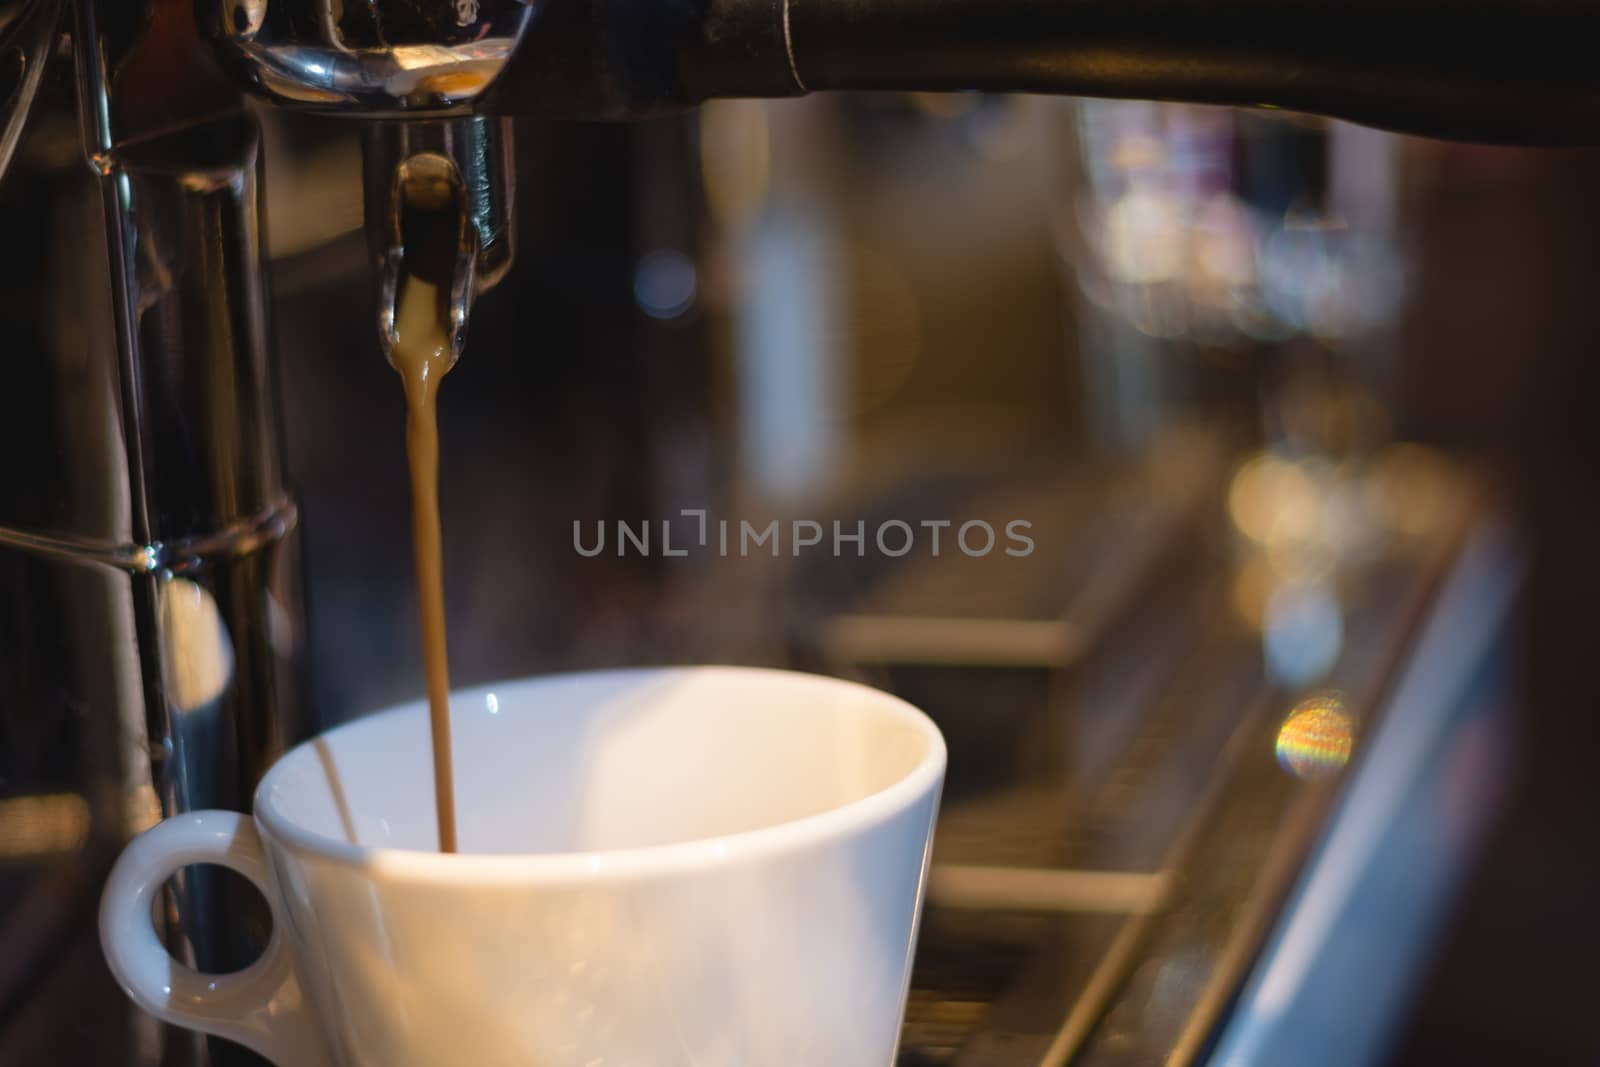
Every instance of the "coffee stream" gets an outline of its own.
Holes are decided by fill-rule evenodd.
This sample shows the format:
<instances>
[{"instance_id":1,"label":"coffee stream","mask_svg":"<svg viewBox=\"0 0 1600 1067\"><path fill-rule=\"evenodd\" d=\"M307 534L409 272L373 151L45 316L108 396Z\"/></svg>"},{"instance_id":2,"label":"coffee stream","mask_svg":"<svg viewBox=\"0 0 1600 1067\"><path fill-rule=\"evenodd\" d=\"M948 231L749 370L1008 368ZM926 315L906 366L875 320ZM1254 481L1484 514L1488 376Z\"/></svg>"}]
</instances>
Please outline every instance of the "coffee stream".
<instances>
[{"instance_id":1,"label":"coffee stream","mask_svg":"<svg viewBox=\"0 0 1600 1067\"><path fill-rule=\"evenodd\" d=\"M440 380L452 365L450 295L459 223L454 192L443 182L412 180L404 185L402 211L406 272L398 282L392 362L402 379L407 403L407 452L411 471L413 532L423 654L429 703L439 844L442 852L457 852L457 840L449 707L449 683L438 488L439 475L436 400Z\"/></svg>"}]
</instances>

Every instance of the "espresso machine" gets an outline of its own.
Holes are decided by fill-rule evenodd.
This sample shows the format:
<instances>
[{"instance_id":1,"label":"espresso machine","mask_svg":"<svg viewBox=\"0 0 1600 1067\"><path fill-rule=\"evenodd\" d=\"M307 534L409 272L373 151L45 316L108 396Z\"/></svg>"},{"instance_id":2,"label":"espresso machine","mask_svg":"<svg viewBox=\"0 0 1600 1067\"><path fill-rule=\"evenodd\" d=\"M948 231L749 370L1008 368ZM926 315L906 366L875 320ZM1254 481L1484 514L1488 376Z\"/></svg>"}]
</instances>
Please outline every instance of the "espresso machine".
<instances>
[{"instance_id":1,"label":"espresso machine","mask_svg":"<svg viewBox=\"0 0 1600 1067\"><path fill-rule=\"evenodd\" d=\"M1600 139L1600 81L1593 73L1594 12L1436 0L1395 9L1300 0L1294 4L1003 0L362 0L16 0L1 7L0 229L13 249L0 318L13 346L0 414L9 460L0 488L0 704L31 710L0 719L0 790L30 799L9 812L37 852L65 857L7 885L0 966L0 1021L69 946L52 935L63 915L88 914L110 861L126 838L162 816L200 807L247 809L256 779L279 753L319 728L305 695L299 511L290 490L281 424L296 417L296 397L280 395L264 241L261 136L247 99L361 123L365 250L371 301L359 313L386 354L406 252L405 182L420 174L449 185L460 224L450 284L454 351L468 348L473 305L506 277L518 254L512 117L607 123L658 118L721 99L797 97L832 90L1070 94L1281 108L1430 136L1511 143L1580 144ZM166 913L171 950L207 971L243 966L265 935L259 908L235 882L199 868L174 881ZM922 653L885 653L884 616L857 614L820 627L810 654L916 693L948 686ZM250 1063L236 1050L134 1020L96 1048L97 1062ZM1169 887L1155 878L1103 884L1141 924L1137 936L1096 929L1090 953L1130 959ZM957 915L992 891L979 864L950 863L934 887ZM1076 1014L1061 1031L990 1036L986 1062L1001 1063L1018 1042L1053 1064L1061 1032L1090 1025ZM991 930L996 954L1056 933L1027 926L1015 937ZM1117 1010L1093 973L1070 977L1099 996L1098 1012ZM1114 1062L1115 1042L1102 1033L1092 1055ZM909 1023L938 1034L942 1019L915 1013ZM1027 880L1000 895L1050 893ZM98 783L78 796L67 782Z\"/></svg>"}]
</instances>

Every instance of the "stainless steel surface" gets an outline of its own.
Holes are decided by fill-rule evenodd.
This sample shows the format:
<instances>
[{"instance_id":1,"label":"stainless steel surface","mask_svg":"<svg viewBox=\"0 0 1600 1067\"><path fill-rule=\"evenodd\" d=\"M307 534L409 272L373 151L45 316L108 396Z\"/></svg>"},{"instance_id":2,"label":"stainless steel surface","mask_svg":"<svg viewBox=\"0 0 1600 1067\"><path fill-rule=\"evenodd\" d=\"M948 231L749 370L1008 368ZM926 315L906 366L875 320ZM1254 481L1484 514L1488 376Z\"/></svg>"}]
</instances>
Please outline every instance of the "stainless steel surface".
<instances>
[{"instance_id":1,"label":"stainless steel surface","mask_svg":"<svg viewBox=\"0 0 1600 1067\"><path fill-rule=\"evenodd\" d=\"M28 117L51 48L55 45L61 17L61 0L16 0L0 7L0 180L4 176Z\"/></svg>"},{"instance_id":2,"label":"stainless steel surface","mask_svg":"<svg viewBox=\"0 0 1600 1067\"><path fill-rule=\"evenodd\" d=\"M952 745L952 781L936 842L928 912L901 1060L905 1066L1047 1067L1201 1063L1340 793L1331 780L1299 780L1273 757L1287 714L1301 695L1261 675L1254 637L1233 620L1224 568L1203 544L1209 509L1200 507L1171 532L1163 552L1143 553L1145 582L1128 582L1121 604L1107 604L1108 627L1041 687L1032 710L998 704L1004 677L1035 669L1002 656L980 667L986 628L974 626L974 647L949 650L943 666L933 664L924 646L897 667L874 654L868 664L842 666L926 704L952 738L979 721L1011 743L987 755L1015 767L1013 784L993 783L974 774L972 746ZM1410 731L1410 709L1400 702L1398 723L1384 715L1401 676L1417 654L1425 620L1450 617L1438 587L1459 566L1462 541L1477 522L1471 485L1460 482L1440 504L1435 523L1351 582L1348 625L1359 634L1328 679L1358 723L1358 757L1369 733ZM886 586L890 606L908 594L930 609L932 571L914 567L906 582ZM1051 735L1072 740L1041 768L1034 752ZM1007 589L1019 607L1034 598L1035 584L1022 577ZM1148 639L1165 625L1187 633L1175 645ZM1040 485L1038 499L1059 496L1062 487ZM993 606L1005 598L991 587L984 597ZM1067 598L1069 617L1086 589ZM1112 514L1085 525L1118 525Z\"/></svg>"},{"instance_id":3,"label":"stainless steel surface","mask_svg":"<svg viewBox=\"0 0 1600 1067\"><path fill-rule=\"evenodd\" d=\"M302 637L296 506L287 490L268 328L257 128L237 93L216 78L183 5L86 2L77 5L75 102L65 58L40 99L0 192L7 242L18 262L37 262L45 277L11 290L4 326L18 369L4 390L10 471L0 499L1 629L28 636L21 653L5 660L6 796L40 796L63 812L80 795L89 813L87 829L35 863L7 869L7 884L44 902L7 915L7 922L32 914L39 927L0 979L0 999L25 996L57 967L67 923L84 923L106 861L127 837L163 815L206 806L248 810L258 775L306 729L298 668ZM253 893L205 868L175 877L167 914L169 943L177 954L210 970L230 970L249 962L263 940L265 918ZM122 1019L103 1040L128 1062L200 1063L208 1054L192 1035L160 1030L117 1003ZM39 1061L57 1062L82 1040L16 1037ZM85 878L68 893L52 869Z\"/></svg>"},{"instance_id":4,"label":"stainless steel surface","mask_svg":"<svg viewBox=\"0 0 1600 1067\"><path fill-rule=\"evenodd\" d=\"M355 113L408 112L443 114L465 111L501 70L524 27L531 21L536 6L523 0L386 0L350 5L324 0L202 0L195 7L225 62L247 84L274 101L297 107Z\"/></svg>"},{"instance_id":5,"label":"stainless steel surface","mask_svg":"<svg viewBox=\"0 0 1600 1067\"><path fill-rule=\"evenodd\" d=\"M247 114L115 150L101 183L111 246L112 290L123 365L123 426L128 445L133 542L144 546L150 611L162 621L151 634L162 662L156 736L172 742L172 762L163 775L167 810L204 806L246 807L255 778L294 735L294 696L279 674L296 641L279 576L273 574L277 547L296 525L295 507L285 488L268 354L262 251L258 240L257 131ZM186 693L184 680L172 675L179 661L184 672L215 672L217 693ZM187 628L204 625L214 597L220 644ZM177 606L192 595L199 608ZM221 658L207 664L208 649Z\"/></svg>"},{"instance_id":6,"label":"stainless steel surface","mask_svg":"<svg viewBox=\"0 0 1600 1067\"><path fill-rule=\"evenodd\" d=\"M1358 767L1289 898L1273 914L1270 931L1250 948L1260 959L1247 978L1241 972L1225 991L1232 1010L1223 1018L1220 1004L1204 1037L1214 1050L1208 1061L1218 1067L1292 1060L1305 1065L1356 1067L1390 1062L1394 1035L1412 1006L1422 970L1449 916L1441 901L1449 900L1489 826L1491 805L1507 786L1510 768L1507 710L1503 707L1507 646L1528 569L1516 536L1492 522L1474 532L1394 690L1391 710L1372 732L1369 757ZM1370 995L1341 1003L1340 990L1365 985ZM1197 1061L1204 1039L1195 1034L1183 1062Z\"/></svg>"},{"instance_id":7,"label":"stainless steel surface","mask_svg":"<svg viewBox=\"0 0 1600 1067\"><path fill-rule=\"evenodd\" d=\"M363 173L366 231L376 276L378 337L386 358L392 359L395 304L407 254L402 238L403 182L408 169L430 167L457 192L464 217L461 243L450 289L453 356L458 359L464 346L472 302L503 279L511 264L515 246L512 124L509 119L484 116L470 116L447 120L376 121L368 125L363 143Z\"/></svg>"},{"instance_id":8,"label":"stainless steel surface","mask_svg":"<svg viewBox=\"0 0 1600 1067\"><path fill-rule=\"evenodd\" d=\"M0 628L8 653L0 659L0 790L6 798L37 798L57 809L83 812L0 862L0 891L6 899L0 932L7 949L0 967L0 1016L9 1021L0 1040L0 1062L51 1063L66 1049L81 1048L68 1021L40 1018L30 1005L66 983L107 1007L99 1050L108 1056L139 1044L131 1011L110 998L109 982L96 976L97 946L89 937L100 881L130 828L156 808L146 717L146 688L137 630L134 574L84 553L36 551L35 539L99 546L132 545L132 509L120 417L119 370L105 270L107 260L98 185L82 160L75 121L58 91L41 102L0 193L0 226L14 255L25 256L45 287L64 298L39 304L36 292L8 285L0 297L0 326L15 363L6 389L0 391L0 444L10 458L0 495Z\"/></svg>"},{"instance_id":9,"label":"stainless steel surface","mask_svg":"<svg viewBox=\"0 0 1600 1067\"><path fill-rule=\"evenodd\" d=\"M1383 486L1369 468L1387 438L1342 421L1356 402L1315 382L1289 403L1281 377L1326 363L1330 379L1388 354L1371 342L1392 306L1366 297L1395 279L1330 236L1353 214L1246 203L1229 168L1256 148L1225 119L1136 107L1100 204L1041 156L1085 149L1057 108L978 98L826 102L807 112L729 105L704 120L628 129L538 128L522 209L526 272L477 308L479 345L516 353L454 378L443 407L451 549L462 682L558 668L669 659L775 662L867 678L929 708L951 739L952 767L901 1062L974 1067L1194 1061L1204 1050L1338 791L1285 774L1270 747L1310 683L1338 685L1364 731L1471 514L1449 506L1346 545L1356 564L1324 568L1329 543ZM425 117L373 128L367 146L368 245L393 304L395 168L436 158L459 174L472 219L458 280L457 345L473 298L511 271L511 146L499 125L465 116L533 15L525 3L211 1L177 0L83 0L76 25L81 131L65 119L70 93L39 106L0 194L6 237L36 252L43 281L0 292L0 321L22 341L0 429L15 464L0 498L0 637L18 653L0 665L1 791L41 804L29 864L4 865L0 943L26 950L0 964L0 1061L47 1062L78 1038L11 1006L69 958L105 983L84 929L105 863L129 830L186 805L245 807L259 769L308 725L298 701L297 510L285 490L261 248L259 137L222 70L301 110ZM298 469L317 495L326 705L341 717L415 693L393 650L413 638L404 547L401 474L393 377L375 366L358 238L339 257L313 249L285 318ZM1031 561L834 559L582 558L570 554L569 524L670 516L685 505L760 521L770 515L1033 518L1041 549ZM242 963L262 929L229 890L194 872L179 880L174 949L207 967ZM1335 599L1339 657L1288 680L1278 673L1260 575ZM1288 539L1244 538L1222 515L1246 460L1276 463L1317 499ZM1256 178L1291 197L1324 144L1321 127L1279 126ZM132 1014L103 1060L156 1061L162 1039ZM1087 447L1098 412L1135 410L1113 458ZM1094 315L1111 320L1120 342L1097 352ZM175 1039L168 1062L206 1055L198 1040ZM1094 360L1109 359L1123 394L1095 379ZM1286 251L1273 276L1252 255Z\"/></svg>"},{"instance_id":10,"label":"stainless steel surface","mask_svg":"<svg viewBox=\"0 0 1600 1067\"><path fill-rule=\"evenodd\" d=\"M111 163L104 157L118 146L237 113L243 104L238 90L222 75L209 48L202 44L191 6L182 0L134 0L130 3L107 0L83 0L74 4L73 40L84 151L92 164L103 169Z\"/></svg>"}]
</instances>

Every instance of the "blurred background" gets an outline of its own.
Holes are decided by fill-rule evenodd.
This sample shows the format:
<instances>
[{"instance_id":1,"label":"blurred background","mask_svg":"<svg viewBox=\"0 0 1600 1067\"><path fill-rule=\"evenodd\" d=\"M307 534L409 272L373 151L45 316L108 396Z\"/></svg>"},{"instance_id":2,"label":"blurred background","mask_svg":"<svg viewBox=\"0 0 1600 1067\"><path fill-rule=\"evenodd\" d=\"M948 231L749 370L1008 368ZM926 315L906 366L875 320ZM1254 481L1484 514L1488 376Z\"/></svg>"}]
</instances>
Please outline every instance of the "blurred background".
<instances>
[{"instance_id":1,"label":"blurred background","mask_svg":"<svg viewBox=\"0 0 1600 1067\"><path fill-rule=\"evenodd\" d=\"M475 307L468 349L441 392L442 489L453 684L608 665L713 661L790 666L857 678L904 695L932 713L950 740L951 763L901 1065L1596 1063L1594 869L1594 595L1600 586L1594 298L1600 154L1454 147L1276 113L971 94L715 103L692 115L627 126L517 124L518 255L512 274ZM379 353L361 222L360 148L351 124L263 110L276 347L292 478L301 504L310 707L325 726L421 694L400 386ZM97 835L74 778L85 733L69 719L11 716L0 739L0 1064L177 1062L109 984L92 931L92 893L47 888ZM781 547L739 545L739 526L777 520ZM1001 533L992 551L957 537L973 521ZM1032 551L1006 553L1012 522L1024 523ZM818 524L820 544L795 545L795 522ZM44 126L29 160L52 166ZM28 187L10 180L0 196L24 204ZM649 551L618 533L652 528Z\"/></svg>"}]
</instances>

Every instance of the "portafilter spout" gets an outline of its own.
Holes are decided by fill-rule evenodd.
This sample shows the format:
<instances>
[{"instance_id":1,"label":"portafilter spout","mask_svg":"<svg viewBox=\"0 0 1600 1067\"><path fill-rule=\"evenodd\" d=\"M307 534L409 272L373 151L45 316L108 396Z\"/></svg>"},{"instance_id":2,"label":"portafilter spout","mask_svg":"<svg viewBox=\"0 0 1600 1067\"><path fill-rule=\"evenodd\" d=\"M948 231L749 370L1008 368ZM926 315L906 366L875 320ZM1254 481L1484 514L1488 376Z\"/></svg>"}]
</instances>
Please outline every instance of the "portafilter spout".
<instances>
[{"instance_id":1,"label":"portafilter spout","mask_svg":"<svg viewBox=\"0 0 1600 1067\"><path fill-rule=\"evenodd\" d=\"M452 362L464 347L471 305L478 295L497 284L510 268L514 247L514 174L512 165L510 119L471 115L457 118L372 121L364 142L364 187L366 232L376 281L378 333L384 356L392 361L395 336L395 306L405 274L420 273L449 292Z\"/></svg>"},{"instance_id":2,"label":"portafilter spout","mask_svg":"<svg viewBox=\"0 0 1600 1067\"><path fill-rule=\"evenodd\" d=\"M376 280L379 338L386 356L392 351L396 290L404 264L407 197L429 183L444 182L461 213L460 246L450 283L453 346L459 356L472 301L503 278L513 255L513 173L510 120L476 113L482 92L498 77L535 10L528 0L270 0L200 0L195 7L223 65L239 81L275 103L294 108L356 116L371 120L364 142L364 187L366 230Z\"/></svg>"}]
</instances>

